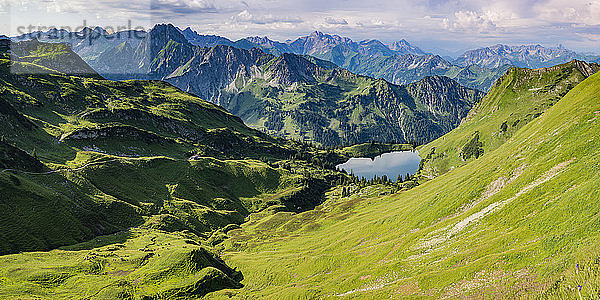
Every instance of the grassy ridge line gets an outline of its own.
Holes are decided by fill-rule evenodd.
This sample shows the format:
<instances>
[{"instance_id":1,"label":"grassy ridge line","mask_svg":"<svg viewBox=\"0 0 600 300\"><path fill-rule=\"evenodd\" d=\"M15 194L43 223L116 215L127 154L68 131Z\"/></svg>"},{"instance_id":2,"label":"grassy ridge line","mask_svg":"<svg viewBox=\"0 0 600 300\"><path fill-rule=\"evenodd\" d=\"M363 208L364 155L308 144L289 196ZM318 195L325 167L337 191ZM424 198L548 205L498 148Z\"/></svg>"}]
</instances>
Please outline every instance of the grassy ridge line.
<instances>
[{"instance_id":1,"label":"grassy ridge line","mask_svg":"<svg viewBox=\"0 0 600 300\"><path fill-rule=\"evenodd\" d=\"M65 171L77 171L82 170L87 167L90 166L96 165L100 165L114 161L120 160L118 159L112 159L107 161L97 162L88 163L80 167L73 169L68 168L62 169L53 170L45 172L32 172L14 169L3 169L0 173L11 172L19 172L30 175L47 175Z\"/></svg>"},{"instance_id":2,"label":"grassy ridge line","mask_svg":"<svg viewBox=\"0 0 600 300\"><path fill-rule=\"evenodd\" d=\"M510 139L512 135L525 125L538 117L557 102L575 86L600 69L599 65L575 61L553 67L533 70L518 68L512 68L497 82L484 99L477 103L468 115L457 128L444 136L418 149L424 158L420 174L423 179L431 179L456 167L463 165L484 153L494 150Z\"/></svg>"},{"instance_id":3,"label":"grassy ridge line","mask_svg":"<svg viewBox=\"0 0 600 300\"><path fill-rule=\"evenodd\" d=\"M345 294L349 298L377 298L390 296L437 297L521 297L543 295L572 298L578 295L577 281L582 287L581 292L584 297L598 295L599 273L592 264L600 255L597 231L600 207L593 197L599 189L598 127L600 106L600 73L583 81L538 118L521 128L504 144L463 167L459 167L408 191L396 195L381 197L378 191L356 193L348 199L339 199L337 205L294 216L276 215L258 223L244 224L241 230L231 231L222 252L229 264L237 267L245 274L244 289L213 293L210 297L219 298L224 296L272 298L318 298ZM586 262L588 281L583 283L583 276L571 272L578 262ZM339 217L319 217L329 211L344 208L350 213ZM292 232L284 230L306 218L312 220L308 226L299 225Z\"/></svg>"}]
</instances>

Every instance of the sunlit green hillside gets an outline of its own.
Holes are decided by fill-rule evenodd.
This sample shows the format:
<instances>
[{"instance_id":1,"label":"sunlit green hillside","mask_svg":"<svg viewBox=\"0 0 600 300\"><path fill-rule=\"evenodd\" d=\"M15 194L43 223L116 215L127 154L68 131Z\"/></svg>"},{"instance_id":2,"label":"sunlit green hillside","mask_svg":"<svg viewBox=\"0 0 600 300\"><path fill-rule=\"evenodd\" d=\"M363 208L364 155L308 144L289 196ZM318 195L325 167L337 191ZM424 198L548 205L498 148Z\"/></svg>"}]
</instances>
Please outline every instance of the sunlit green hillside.
<instances>
[{"instance_id":1,"label":"sunlit green hillside","mask_svg":"<svg viewBox=\"0 0 600 300\"><path fill-rule=\"evenodd\" d=\"M245 276L242 289L221 291L210 295L215 298L234 296L241 298L324 298L333 297L381 299L409 296L434 297L531 297L592 298L598 295L600 283L598 229L600 224L597 192L600 188L599 124L600 118L600 73L582 81L539 116L513 132L501 146L487 149L482 156L410 190L386 196L386 188L369 187L340 199L338 190L331 191L329 201L314 210L296 215L282 213L251 220L238 229L230 231L222 247L222 254L229 265L237 267ZM507 75L518 81L517 70Z\"/></svg>"}]
</instances>

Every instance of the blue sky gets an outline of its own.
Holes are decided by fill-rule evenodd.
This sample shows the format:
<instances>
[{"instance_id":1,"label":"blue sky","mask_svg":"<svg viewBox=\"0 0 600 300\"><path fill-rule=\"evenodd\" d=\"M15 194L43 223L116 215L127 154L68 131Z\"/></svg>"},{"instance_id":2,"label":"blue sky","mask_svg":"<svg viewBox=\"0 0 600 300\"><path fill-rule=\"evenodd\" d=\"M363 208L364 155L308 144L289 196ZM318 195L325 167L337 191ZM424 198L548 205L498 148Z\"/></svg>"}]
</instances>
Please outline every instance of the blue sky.
<instances>
[{"instance_id":1,"label":"blue sky","mask_svg":"<svg viewBox=\"0 0 600 300\"><path fill-rule=\"evenodd\" d=\"M499 43L510 44L541 44L545 46L554 46L561 44L574 50L600 53L600 0L468 0L464 1L450 0L409 1L405 0L368 1L364 0L152 0L148 1L128 0L0 0L0 34L14 35L18 26L81 26L85 19L88 26L125 26L130 19L134 25L149 27L156 23L172 23L182 28L189 26L200 33L220 35L235 39L247 36L268 36L272 39L281 40L293 39L316 30L350 37L355 40L368 39L378 39L385 41L405 39L427 50L445 49L451 51L456 51Z\"/></svg>"}]
</instances>

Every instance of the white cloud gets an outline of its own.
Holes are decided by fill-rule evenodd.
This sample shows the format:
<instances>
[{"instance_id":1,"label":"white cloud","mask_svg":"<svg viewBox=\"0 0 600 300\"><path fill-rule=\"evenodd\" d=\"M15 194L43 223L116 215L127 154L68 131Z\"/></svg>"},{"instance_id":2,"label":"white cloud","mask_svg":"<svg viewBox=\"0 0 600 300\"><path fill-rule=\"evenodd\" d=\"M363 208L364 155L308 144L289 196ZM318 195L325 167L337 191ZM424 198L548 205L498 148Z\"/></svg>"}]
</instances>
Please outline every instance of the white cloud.
<instances>
[{"instance_id":1,"label":"white cloud","mask_svg":"<svg viewBox=\"0 0 600 300\"><path fill-rule=\"evenodd\" d=\"M477 13L473 11L459 11L455 13L453 18L443 18L442 23L443 27L451 31L472 31L481 33L486 32L494 31L498 28L492 20L487 14L483 14Z\"/></svg>"},{"instance_id":2,"label":"white cloud","mask_svg":"<svg viewBox=\"0 0 600 300\"><path fill-rule=\"evenodd\" d=\"M558 23L569 23L591 25L600 25L600 1L596 0L573 0L569 1L561 0L549 0L549 1L535 5L533 9L536 13L538 18L547 22Z\"/></svg>"},{"instance_id":3,"label":"white cloud","mask_svg":"<svg viewBox=\"0 0 600 300\"><path fill-rule=\"evenodd\" d=\"M301 23L304 21L298 17L276 16L271 14L261 15L255 15L251 13L247 10L245 10L235 15L237 16L232 17L232 20L237 23L247 23L263 25L265 24L282 23L288 23L292 24Z\"/></svg>"},{"instance_id":4,"label":"white cloud","mask_svg":"<svg viewBox=\"0 0 600 300\"><path fill-rule=\"evenodd\" d=\"M324 18L325 23L333 25L348 25L348 22L343 18L338 18L330 16L328 16Z\"/></svg>"},{"instance_id":5,"label":"white cloud","mask_svg":"<svg viewBox=\"0 0 600 300\"><path fill-rule=\"evenodd\" d=\"M423 41L433 46L460 48L497 43L515 44L522 43L537 43L554 45L561 43L587 49L598 49L598 42L592 38L600 27L600 0L431 0L425 1L403 0L380 0L376 1L354 0L127 0L11 0L0 0L0 11L10 1L16 3L9 15L13 21L36 24L61 25L56 23L81 24L82 18L112 24L121 24L125 21L145 18L150 23L172 23L180 27L191 26L199 32L216 34L235 39L251 35L267 36L280 40L292 39L315 30L347 36L355 40L376 38L387 42L404 38L413 42ZM30 13L37 8L38 13Z\"/></svg>"}]
</instances>

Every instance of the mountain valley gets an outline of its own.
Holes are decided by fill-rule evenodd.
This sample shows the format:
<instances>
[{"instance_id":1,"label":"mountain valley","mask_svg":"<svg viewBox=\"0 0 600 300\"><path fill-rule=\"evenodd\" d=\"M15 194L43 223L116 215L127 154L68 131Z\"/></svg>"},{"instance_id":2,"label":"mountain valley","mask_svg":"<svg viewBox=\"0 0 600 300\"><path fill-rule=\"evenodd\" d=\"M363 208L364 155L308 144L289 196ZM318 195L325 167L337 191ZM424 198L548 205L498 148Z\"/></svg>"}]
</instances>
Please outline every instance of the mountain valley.
<instances>
[{"instance_id":1,"label":"mountain valley","mask_svg":"<svg viewBox=\"0 0 600 300\"><path fill-rule=\"evenodd\" d=\"M558 47L498 45L471 50L452 60L425 51L402 39L387 43L372 38L360 41L319 31L283 42L256 36L233 40L217 35L205 35L169 24L156 24L150 31L131 30L114 33L97 26L76 33L57 28L9 38L0 35L0 299L324 299L486 298L593 299L600 295L600 201L600 65L597 57ZM342 171L339 165L353 158L365 165L375 165L374 158L387 153L412 155L416 172L359 178L354 170ZM246 19L264 26L278 17ZM198 9L217 15L219 9L204 6ZM284 19L288 27L301 19Z\"/></svg>"}]
</instances>

